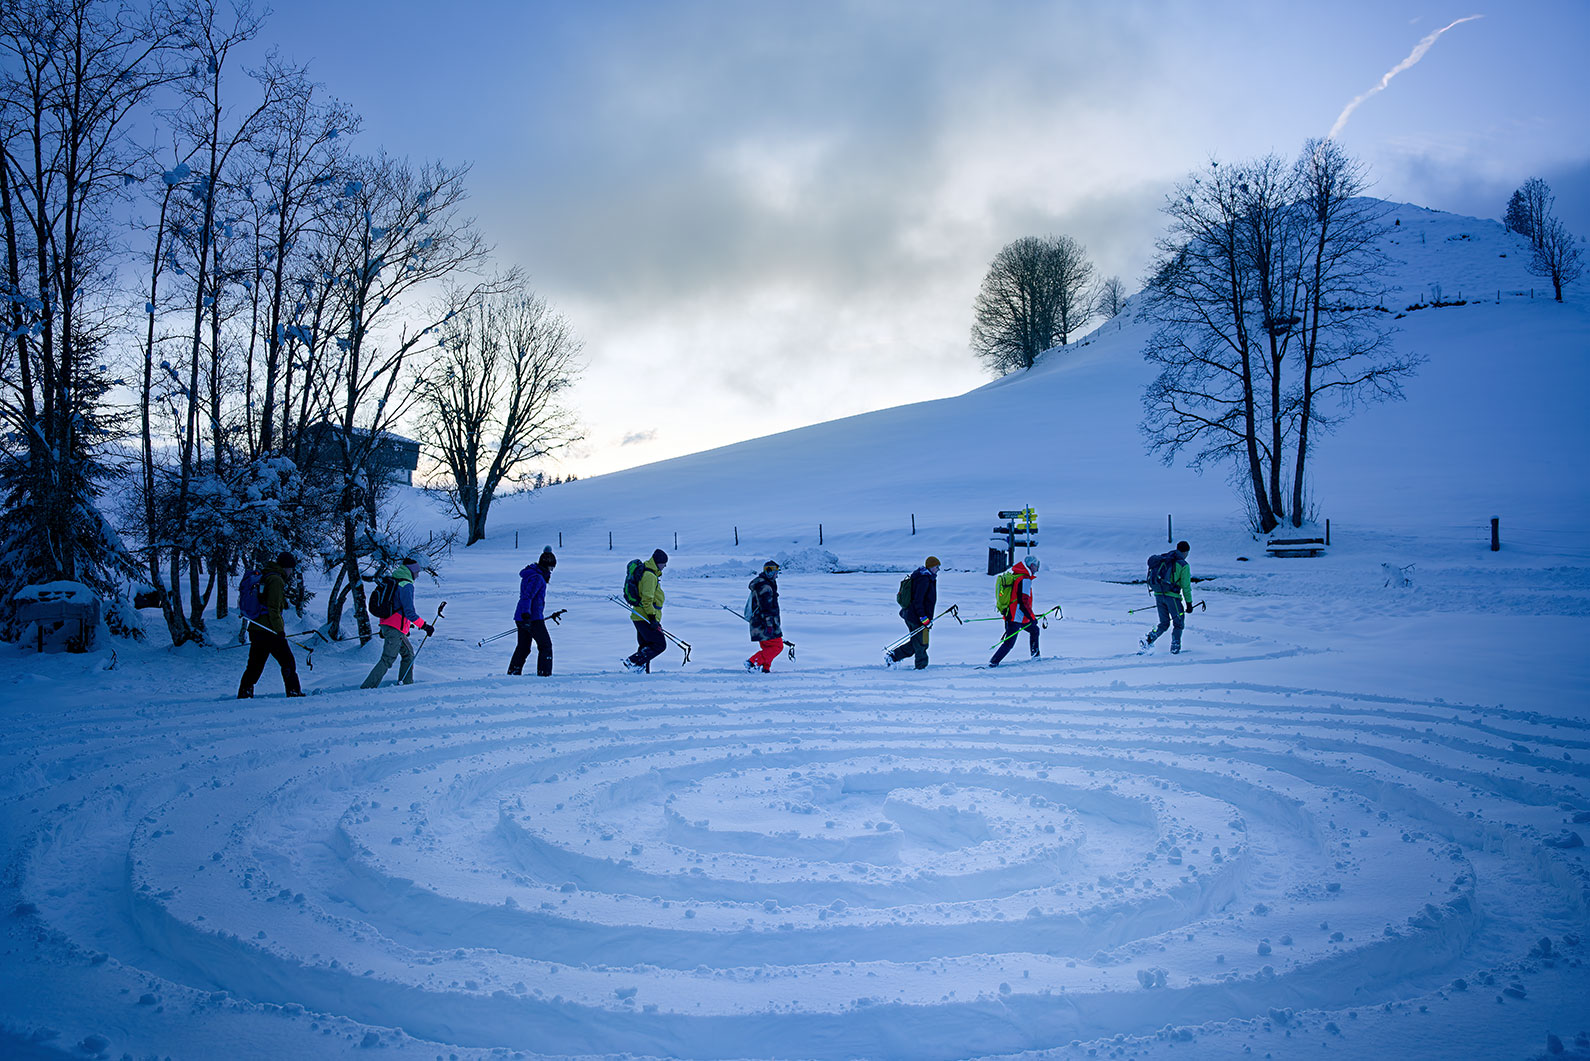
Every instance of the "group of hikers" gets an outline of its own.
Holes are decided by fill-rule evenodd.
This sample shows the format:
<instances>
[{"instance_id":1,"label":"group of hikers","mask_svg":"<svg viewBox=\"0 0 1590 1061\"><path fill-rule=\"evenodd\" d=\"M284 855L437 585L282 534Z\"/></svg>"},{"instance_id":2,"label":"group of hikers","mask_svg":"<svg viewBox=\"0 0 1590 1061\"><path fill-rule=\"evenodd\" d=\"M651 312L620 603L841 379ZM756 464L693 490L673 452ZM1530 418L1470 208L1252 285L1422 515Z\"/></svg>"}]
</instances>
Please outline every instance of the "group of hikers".
<instances>
[{"instance_id":1,"label":"group of hikers","mask_svg":"<svg viewBox=\"0 0 1590 1061\"><path fill-rule=\"evenodd\" d=\"M237 697L249 699L269 657L278 661L288 696L303 696L282 615L296 566L295 557L283 551L274 561L246 574L238 590L251 648ZM412 629L430 630L414 606L414 574L422 565L414 557L405 557L381 578L370 597L370 611L380 618L381 655L362 684L362 688L377 688L395 662L402 661L397 681L411 685L416 650L408 636ZM648 559L629 562L622 594L608 599L627 608L636 633L637 649L621 661L627 670L649 672L651 662L666 651L671 640L689 648L662 627L662 613L666 598L661 582L669 557L660 547ZM520 675L533 647L538 677L552 675L553 650L548 621L557 622L563 612L546 613L547 591L558 560L548 545L536 561L520 570L520 593L513 615L517 639L506 673ZM1032 588L1041 568L1040 559L1028 553L995 579L995 605L1005 631L986 667L999 667L1024 632L1031 658L1040 658L1040 630L1047 615L1060 610L1036 611ZM915 669L927 668L930 631L936 621L955 609L937 612L938 556L929 555L900 585L895 599L907 634L883 650L886 667L913 657ZM1171 653L1179 653L1187 615L1193 606L1188 542L1180 541L1173 550L1149 557L1147 582L1159 621L1139 642L1139 654L1148 652L1163 633L1171 632ZM780 654L794 646L783 637L778 587L779 563L770 559L748 583L748 597L741 615L757 648L744 662L746 671L768 673Z\"/></svg>"}]
</instances>

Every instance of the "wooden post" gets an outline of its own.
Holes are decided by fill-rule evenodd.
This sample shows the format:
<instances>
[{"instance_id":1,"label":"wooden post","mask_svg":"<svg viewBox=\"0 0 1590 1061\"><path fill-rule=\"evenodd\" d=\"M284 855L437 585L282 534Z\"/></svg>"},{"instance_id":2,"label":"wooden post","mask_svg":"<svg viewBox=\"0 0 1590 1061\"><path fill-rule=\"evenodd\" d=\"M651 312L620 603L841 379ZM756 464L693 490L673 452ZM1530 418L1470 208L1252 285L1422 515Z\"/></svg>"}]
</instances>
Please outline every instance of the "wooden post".
<instances>
[{"instance_id":1,"label":"wooden post","mask_svg":"<svg viewBox=\"0 0 1590 1061\"><path fill-rule=\"evenodd\" d=\"M913 512L911 515L911 525L912 529L911 532L913 536L916 534L916 528L914 514Z\"/></svg>"},{"instance_id":2,"label":"wooden post","mask_svg":"<svg viewBox=\"0 0 1590 1061\"><path fill-rule=\"evenodd\" d=\"M1331 543L1330 519L1328 517L1325 522L1325 543L1328 547Z\"/></svg>"},{"instance_id":3,"label":"wooden post","mask_svg":"<svg viewBox=\"0 0 1590 1061\"><path fill-rule=\"evenodd\" d=\"M1167 542L1173 545L1175 540L1173 530L1173 523L1171 514L1167 514Z\"/></svg>"},{"instance_id":4,"label":"wooden post","mask_svg":"<svg viewBox=\"0 0 1590 1061\"><path fill-rule=\"evenodd\" d=\"M1491 543L1490 547L1491 551L1496 552L1500 550L1499 525L1499 517L1492 517L1491 522Z\"/></svg>"},{"instance_id":5,"label":"wooden post","mask_svg":"<svg viewBox=\"0 0 1590 1061\"><path fill-rule=\"evenodd\" d=\"M734 541L735 547L739 545L738 533L737 524L734 528Z\"/></svg>"},{"instance_id":6,"label":"wooden post","mask_svg":"<svg viewBox=\"0 0 1590 1061\"><path fill-rule=\"evenodd\" d=\"M515 543L514 547L516 551L519 547L519 533L516 529L515 536Z\"/></svg>"},{"instance_id":7,"label":"wooden post","mask_svg":"<svg viewBox=\"0 0 1590 1061\"><path fill-rule=\"evenodd\" d=\"M558 542L560 550L563 546L562 534L559 530L558 535Z\"/></svg>"},{"instance_id":8,"label":"wooden post","mask_svg":"<svg viewBox=\"0 0 1590 1061\"><path fill-rule=\"evenodd\" d=\"M610 530L609 535L609 546L610 552L613 548L613 542L612 533Z\"/></svg>"},{"instance_id":9,"label":"wooden post","mask_svg":"<svg viewBox=\"0 0 1590 1061\"><path fill-rule=\"evenodd\" d=\"M823 525L819 522L819 545L821 546L823 543Z\"/></svg>"},{"instance_id":10,"label":"wooden post","mask_svg":"<svg viewBox=\"0 0 1590 1061\"><path fill-rule=\"evenodd\" d=\"M678 538L677 531L675 531L673 536L674 538L674 546L676 552L678 549Z\"/></svg>"}]
</instances>

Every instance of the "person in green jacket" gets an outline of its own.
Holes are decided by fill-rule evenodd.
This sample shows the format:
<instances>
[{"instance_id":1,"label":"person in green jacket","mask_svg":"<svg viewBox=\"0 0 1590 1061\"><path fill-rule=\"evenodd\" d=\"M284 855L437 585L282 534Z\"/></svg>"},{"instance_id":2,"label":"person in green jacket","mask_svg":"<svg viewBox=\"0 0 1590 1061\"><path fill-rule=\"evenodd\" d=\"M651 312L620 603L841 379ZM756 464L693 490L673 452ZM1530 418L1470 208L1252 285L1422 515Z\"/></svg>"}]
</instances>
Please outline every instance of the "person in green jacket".
<instances>
[{"instance_id":1,"label":"person in green jacket","mask_svg":"<svg viewBox=\"0 0 1590 1061\"><path fill-rule=\"evenodd\" d=\"M1190 567L1186 561L1191 548L1187 541L1179 541L1174 551L1151 558L1150 567L1152 571L1156 561L1165 561L1170 569L1169 588L1150 586L1156 602L1159 619L1159 625L1140 641L1140 654L1149 651L1155 642L1168 628L1172 630L1171 653L1180 653L1186 615L1192 606Z\"/></svg>"},{"instance_id":2,"label":"person in green jacket","mask_svg":"<svg viewBox=\"0 0 1590 1061\"><path fill-rule=\"evenodd\" d=\"M667 641L661 629L661 614L666 596L660 585L660 579L668 561L667 553L659 548L654 551L651 558L646 561L640 577L637 592L639 604L631 608L631 619L635 626L638 645L637 651L623 661L628 669L649 671L649 662L666 651Z\"/></svg>"},{"instance_id":3,"label":"person in green jacket","mask_svg":"<svg viewBox=\"0 0 1590 1061\"><path fill-rule=\"evenodd\" d=\"M262 565L257 594L264 609L263 617L248 619L249 656L237 695L239 699L253 698L254 684L262 675L267 658L273 658L279 663L287 697L303 696L291 646L286 637L283 610L286 604L285 589L297 570L295 557L287 552L281 552L275 562Z\"/></svg>"}]
</instances>

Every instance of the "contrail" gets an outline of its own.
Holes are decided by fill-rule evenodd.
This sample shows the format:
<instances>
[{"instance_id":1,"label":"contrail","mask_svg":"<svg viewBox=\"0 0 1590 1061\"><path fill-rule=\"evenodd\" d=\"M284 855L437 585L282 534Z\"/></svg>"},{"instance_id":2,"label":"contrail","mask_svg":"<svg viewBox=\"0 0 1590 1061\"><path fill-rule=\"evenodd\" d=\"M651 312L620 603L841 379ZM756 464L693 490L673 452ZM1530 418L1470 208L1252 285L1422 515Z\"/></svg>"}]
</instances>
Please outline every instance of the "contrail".
<instances>
[{"instance_id":1,"label":"contrail","mask_svg":"<svg viewBox=\"0 0 1590 1061\"><path fill-rule=\"evenodd\" d=\"M1442 34L1462 23L1482 18L1482 14L1461 18L1430 34L1421 40L1404 60L1385 74L1376 85L1351 101L1344 109L1336 120L1328 135L1327 139L1334 139L1343 127L1354 110L1367 99L1385 89L1394 77L1419 62Z\"/></svg>"}]
</instances>

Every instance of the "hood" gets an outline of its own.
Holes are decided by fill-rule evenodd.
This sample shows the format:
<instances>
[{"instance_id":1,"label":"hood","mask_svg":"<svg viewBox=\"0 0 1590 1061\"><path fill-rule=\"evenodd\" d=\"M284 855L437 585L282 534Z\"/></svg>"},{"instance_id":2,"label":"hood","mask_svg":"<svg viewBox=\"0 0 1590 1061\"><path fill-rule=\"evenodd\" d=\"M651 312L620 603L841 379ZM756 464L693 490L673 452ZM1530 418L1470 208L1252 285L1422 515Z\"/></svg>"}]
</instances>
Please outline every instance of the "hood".
<instances>
[{"instance_id":1,"label":"hood","mask_svg":"<svg viewBox=\"0 0 1590 1061\"><path fill-rule=\"evenodd\" d=\"M1011 570L1019 576L1026 577L1034 577L1024 564L1023 562L1018 561Z\"/></svg>"},{"instance_id":2,"label":"hood","mask_svg":"<svg viewBox=\"0 0 1590 1061\"><path fill-rule=\"evenodd\" d=\"M414 580L412 572L406 565L399 564L390 569L389 575L400 582L405 581L411 582Z\"/></svg>"}]
</instances>

